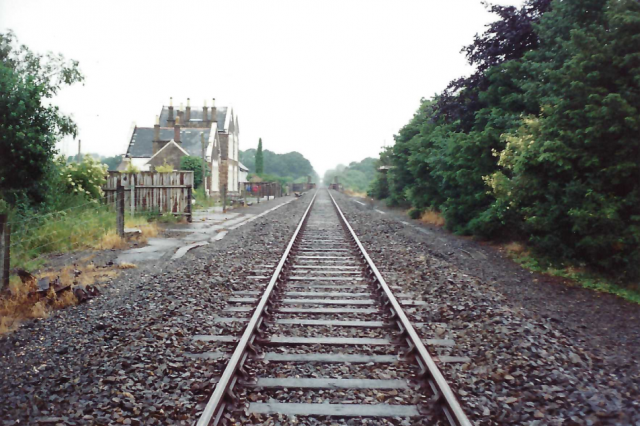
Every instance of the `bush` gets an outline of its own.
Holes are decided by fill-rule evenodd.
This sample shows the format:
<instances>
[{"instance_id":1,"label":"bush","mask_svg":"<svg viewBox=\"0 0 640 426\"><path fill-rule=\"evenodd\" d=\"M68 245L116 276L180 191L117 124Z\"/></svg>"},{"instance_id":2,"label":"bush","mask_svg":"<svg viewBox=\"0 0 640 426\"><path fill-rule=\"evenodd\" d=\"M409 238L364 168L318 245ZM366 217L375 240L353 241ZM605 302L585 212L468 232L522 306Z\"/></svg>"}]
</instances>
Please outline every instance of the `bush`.
<instances>
[{"instance_id":1,"label":"bush","mask_svg":"<svg viewBox=\"0 0 640 426\"><path fill-rule=\"evenodd\" d=\"M65 183L68 192L84 196L93 200L100 200L103 196L103 192L102 187L106 182L108 166L99 162L91 157L87 156L79 163L72 163L61 166L59 172L63 182Z\"/></svg>"},{"instance_id":2,"label":"bush","mask_svg":"<svg viewBox=\"0 0 640 426\"><path fill-rule=\"evenodd\" d=\"M418 208L411 208L408 212L408 216L412 219L420 219L423 213L423 210Z\"/></svg>"}]
</instances>

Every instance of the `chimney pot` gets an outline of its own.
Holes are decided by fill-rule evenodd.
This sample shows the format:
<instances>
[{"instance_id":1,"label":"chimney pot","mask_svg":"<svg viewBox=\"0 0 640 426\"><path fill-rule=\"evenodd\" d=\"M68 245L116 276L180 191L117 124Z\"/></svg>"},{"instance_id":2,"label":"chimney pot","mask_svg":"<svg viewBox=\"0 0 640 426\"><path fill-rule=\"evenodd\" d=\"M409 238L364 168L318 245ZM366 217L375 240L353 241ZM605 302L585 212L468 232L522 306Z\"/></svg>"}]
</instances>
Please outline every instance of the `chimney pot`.
<instances>
[{"instance_id":1,"label":"chimney pot","mask_svg":"<svg viewBox=\"0 0 640 426\"><path fill-rule=\"evenodd\" d=\"M190 107L190 98L187 98L187 107Z\"/></svg>"},{"instance_id":2,"label":"chimney pot","mask_svg":"<svg viewBox=\"0 0 640 426\"><path fill-rule=\"evenodd\" d=\"M190 114L191 110L190 103L190 98L188 98L187 101L187 105L185 113L185 123L188 123L190 120Z\"/></svg>"},{"instance_id":3,"label":"chimney pot","mask_svg":"<svg viewBox=\"0 0 640 426\"><path fill-rule=\"evenodd\" d=\"M217 106L215 104L215 98L213 98L212 101L212 107L213 107Z\"/></svg>"},{"instance_id":4,"label":"chimney pot","mask_svg":"<svg viewBox=\"0 0 640 426\"><path fill-rule=\"evenodd\" d=\"M169 106L173 107L171 106L173 106L173 102L172 97L170 97L170 101Z\"/></svg>"}]
</instances>

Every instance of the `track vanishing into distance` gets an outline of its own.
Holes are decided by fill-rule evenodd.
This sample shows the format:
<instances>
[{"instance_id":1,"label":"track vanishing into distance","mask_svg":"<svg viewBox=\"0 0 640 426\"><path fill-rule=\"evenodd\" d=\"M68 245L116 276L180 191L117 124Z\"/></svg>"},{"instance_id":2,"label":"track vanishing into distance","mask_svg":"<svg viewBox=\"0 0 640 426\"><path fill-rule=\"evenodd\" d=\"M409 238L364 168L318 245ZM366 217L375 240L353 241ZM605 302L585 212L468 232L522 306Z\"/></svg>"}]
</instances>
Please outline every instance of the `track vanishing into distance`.
<instances>
[{"instance_id":1,"label":"track vanishing into distance","mask_svg":"<svg viewBox=\"0 0 640 426\"><path fill-rule=\"evenodd\" d=\"M221 323L247 323L241 337L213 335L194 336L197 341L237 343L233 353L209 352L200 356L211 358L228 358L228 363L197 423L202 426L220 424L279 424L294 417L297 424L335 424L340 421L352 424L429 424L471 425L460 405L425 346L452 345L451 340L435 339L421 340L405 314L425 303L411 299L412 295L401 293L401 288L389 287L360 242L328 190L319 190L307 195L311 200L278 265L271 265L272 276L255 276L257 291L235 291L224 316L215 319Z\"/></svg>"}]
</instances>

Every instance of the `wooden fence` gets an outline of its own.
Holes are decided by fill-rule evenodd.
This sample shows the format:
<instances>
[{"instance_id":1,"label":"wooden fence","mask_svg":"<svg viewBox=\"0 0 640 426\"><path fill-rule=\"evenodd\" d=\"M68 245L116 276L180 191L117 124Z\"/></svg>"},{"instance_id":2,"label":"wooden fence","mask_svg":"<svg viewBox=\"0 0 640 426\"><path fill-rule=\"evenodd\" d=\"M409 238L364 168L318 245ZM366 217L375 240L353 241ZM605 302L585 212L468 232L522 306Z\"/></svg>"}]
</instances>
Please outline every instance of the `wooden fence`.
<instances>
[{"instance_id":1,"label":"wooden fence","mask_svg":"<svg viewBox=\"0 0 640 426\"><path fill-rule=\"evenodd\" d=\"M107 203L115 205L117 187L124 186L125 196L124 204L126 209L132 212L152 212L165 213L169 212L178 215L186 215L190 220L191 214L191 206L194 171L178 171L166 173L154 172L122 173L113 171L109 173L104 190Z\"/></svg>"}]
</instances>

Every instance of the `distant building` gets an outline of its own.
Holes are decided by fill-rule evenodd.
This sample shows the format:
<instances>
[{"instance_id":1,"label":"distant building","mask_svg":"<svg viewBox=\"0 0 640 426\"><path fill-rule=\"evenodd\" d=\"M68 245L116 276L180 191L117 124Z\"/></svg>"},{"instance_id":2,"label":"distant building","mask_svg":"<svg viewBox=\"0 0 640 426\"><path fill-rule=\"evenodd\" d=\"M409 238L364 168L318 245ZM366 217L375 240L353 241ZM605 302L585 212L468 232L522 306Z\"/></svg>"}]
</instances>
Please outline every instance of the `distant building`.
<instances>
[{"instance_id":1,"label":"distant building","mask_svg":"<svg viewBox=\"0 0 640 426\"><path fill-rule=\"evenodd\" d=\"M238 165L239 169L239 182L240 184L249 182L248 181L248 177L249 169L241 163L239 161Z\"/></svg>"},{"instance_id":2,"label":"distant building","mask_svg":"<svg viewBox=\"0 0 640 426\"><path fill-rule=\"evenodd\" d=\"M230 107L215 107L215 98L211 107L192 108L188 98L186 109L182 107L175 109L171 100L169 106L163 106L154 127L132 127L128 150L117 170L125 170L130 163L142 171L150 171L166 163L172 165L175 170L179 170L181 157L189 155L202 158L202 137L205 143L205 158L212 172L206 183L207 191L218 194L226 183L228 193L239 191L240 171L238 158L239 150L239 130L238 119Z\"/></svg>"}]
</instances>

